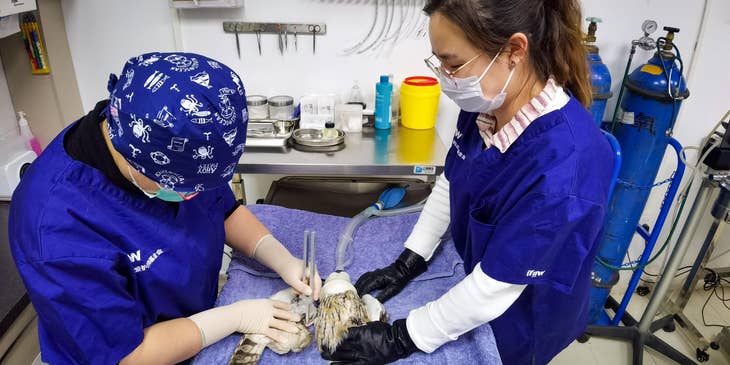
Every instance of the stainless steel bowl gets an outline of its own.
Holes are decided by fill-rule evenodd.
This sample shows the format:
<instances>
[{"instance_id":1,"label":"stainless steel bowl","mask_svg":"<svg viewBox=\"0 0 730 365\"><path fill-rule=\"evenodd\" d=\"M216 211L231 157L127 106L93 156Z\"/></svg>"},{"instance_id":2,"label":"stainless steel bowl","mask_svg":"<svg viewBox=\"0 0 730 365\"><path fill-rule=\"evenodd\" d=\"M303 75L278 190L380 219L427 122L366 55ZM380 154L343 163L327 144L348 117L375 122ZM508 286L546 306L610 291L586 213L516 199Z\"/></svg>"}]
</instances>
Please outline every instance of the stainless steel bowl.
<instances>
[{"instance_id":1,"label":"stainless steel bowl","mask_svg":"<svg viewBox=\"0 0 730 365\"><path fill-rule=\"evenodd\" d=\"M344 143L345 134L342 130L337 130L338 134L336 138L327 139L323 138L323 131L318 129L296 129L294 132L292 137L295 143L306 146L316 147L331 146L335 146Z\"/></svg>"}]
</instances>

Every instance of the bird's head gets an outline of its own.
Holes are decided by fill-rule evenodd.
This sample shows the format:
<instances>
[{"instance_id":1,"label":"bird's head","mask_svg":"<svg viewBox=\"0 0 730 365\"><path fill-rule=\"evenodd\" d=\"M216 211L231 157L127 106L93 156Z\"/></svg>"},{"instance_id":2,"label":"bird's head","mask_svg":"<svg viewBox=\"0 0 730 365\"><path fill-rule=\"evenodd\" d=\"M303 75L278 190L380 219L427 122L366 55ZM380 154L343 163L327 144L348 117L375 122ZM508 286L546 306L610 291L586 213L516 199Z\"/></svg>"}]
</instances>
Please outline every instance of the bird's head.
<instances>
[{"instance_id":1,"label":"bird's head","mask_svg":"<svg viewBox=\"0 0 730 365\"><path fill-rule=\"evenodd\" d=\"M352 284L349 275L343 271L338 272L334 272L326 279L324 284L321 289L320 297L324 297L343 293L347 291L351 291L357 293L356 289Z\"/></svg>"}]
</instances>

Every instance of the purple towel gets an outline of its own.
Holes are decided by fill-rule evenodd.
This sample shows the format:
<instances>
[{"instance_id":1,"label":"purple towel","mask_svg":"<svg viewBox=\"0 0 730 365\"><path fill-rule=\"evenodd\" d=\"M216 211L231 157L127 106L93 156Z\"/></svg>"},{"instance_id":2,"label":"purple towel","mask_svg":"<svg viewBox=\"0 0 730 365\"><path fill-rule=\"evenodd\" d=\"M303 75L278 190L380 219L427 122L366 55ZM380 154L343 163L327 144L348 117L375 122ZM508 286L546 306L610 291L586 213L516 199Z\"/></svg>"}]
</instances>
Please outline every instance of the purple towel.
<instances>
[{"instance_id":1,"label":"purple towel","mask_svg":"<svg viewBox=\"0 0 730 365\"><path fill-rule=\"evenodd\" d=\"M253 205L248 207L269 230L297 257L301 257L303 246L303 233L305 229L316 230L316 260L320 275L325 277L334 270L335 250L340 234L350 219L267 205ZM350 251L355 253L352 261L346 269L354 281L365 272L391 264L403 250L403 245L419 215L415 213L393 217L370 219L357 230ZM461 259L450 241L442 244L429 265L428 271L417 278L398 295L387 302L385 306L392 320L406 317L410 311L438 298L450 288L463 279L465 275ZM416 353L396 364L501 364L492 330L488 324L480 327L443 346L432 354ZM286 287L285 283L275 274L253 260L236 252L228 270L228 280L217 299L216 306L226 305L241 299L265 298ZM234 334L200 352L193 361L193 365L224 364L228 362L242 335ZM269 350L265 351L260 364L292 363L303 364L325 364L316 347L314 343L302 352L278 355Z\"/></svg>"}]
</instances>

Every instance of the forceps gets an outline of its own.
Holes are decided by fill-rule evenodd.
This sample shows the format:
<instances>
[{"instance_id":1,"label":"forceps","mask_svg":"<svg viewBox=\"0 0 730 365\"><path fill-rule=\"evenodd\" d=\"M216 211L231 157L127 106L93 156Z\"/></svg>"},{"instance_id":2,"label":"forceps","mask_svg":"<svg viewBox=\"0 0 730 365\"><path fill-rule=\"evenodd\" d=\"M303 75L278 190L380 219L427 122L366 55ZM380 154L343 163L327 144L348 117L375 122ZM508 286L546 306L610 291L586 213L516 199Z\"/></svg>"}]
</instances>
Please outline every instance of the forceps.
<instances>
[{"instance_id":1,"label":"forceps","mask_svg":"<svg viewBox=\"0 0 730 365\"><path fill-rule=\"evenodd\" d=\"M303 253L302 259L304 263L302 277L302 281L307 285L314 290L314 286L311 284L314 282L316 274L315 253L315 244L316 232L314 231L305 230L304 234ZM309 313L307 310L306 314L305 323L309 323Z\"/></svg>"}]
</instances>

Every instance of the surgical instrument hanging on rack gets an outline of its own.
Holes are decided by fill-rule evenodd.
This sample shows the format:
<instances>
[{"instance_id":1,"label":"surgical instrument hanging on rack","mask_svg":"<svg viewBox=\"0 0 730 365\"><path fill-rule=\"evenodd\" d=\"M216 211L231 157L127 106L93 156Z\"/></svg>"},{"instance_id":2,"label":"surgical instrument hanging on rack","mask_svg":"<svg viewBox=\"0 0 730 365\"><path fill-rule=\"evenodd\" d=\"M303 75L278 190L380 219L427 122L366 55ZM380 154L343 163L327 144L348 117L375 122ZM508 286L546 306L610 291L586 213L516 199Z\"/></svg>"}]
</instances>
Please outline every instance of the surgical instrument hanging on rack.
<instances>
[{"instance_id":1,"label":"surgical instrument hanging on rack","mask_svg":"<svg viewBox=\"0 0 730 365\"><path fill-rule=\"evenodd\" d=\"M310 25L309 24L308 29L312 34L313 48L312 46L313 54L316 54L316 34L320 32L321 28L319 25Z\"/></svg>"},{"instance_id":2,"label":"surgical instrument hanging on rack","mask_svg":"<svg viewBox=\"0 0 730 365\"><path fill-rule=\"evenodd\" d=\"M235 31L235 37L237 54L239 59L241 59L241 51L239 37L239 32L237 31Z\"/></svg>"},{"instance_id":3,"label":"surgical instrument hanging on rack","mask_svg":"<svg viewBox=\"0 0 730 365\"><path fill-rule=\"evenodd\" d=\"M225 21L223 24L223 29L225 33L234 33L238 40L238 35L242 33L252 33L256 35L257 39L259 53L261 56L261 34L273 34L278 36L278 47L282 55L284 53L284 49L288 49L288 33L294 33L295 48L298 48L298 34L313 35L313 52L316 52L316 36L325 35L327 31L327 26L323 23L295 24L296 23L267 23L247 22ZM237 49L241 50L237 41Z\"/></svg>"},{"instance_id":4,"label":"surgical instrument hanging on rack","mask_svg":"<svg viewBox=\"0 0 730 365\"><path fill-rule=\"evenodd\" d=\"M341 52L345 55L363 54L369 52L377 52L390 45L391 49L401 42L406 39L420 39L426 36L426 31L425 27L428 22L428 18L421 10L424 4L424 0L374 0L374 14L372 23L364 38L353 46L346 49Z\"/></svg>"},{"instance_id":5,"label":"surgical instrument hanging on rack","mask_svg":"<svg viewBox=\"0 0 730 365\"><path fill-rule=\"evenodd\" d=\"M262 55L261 44L261 32L256 30L255 35L256 33L257 43L259 55Z\"/></svg>"}]
</instances>

